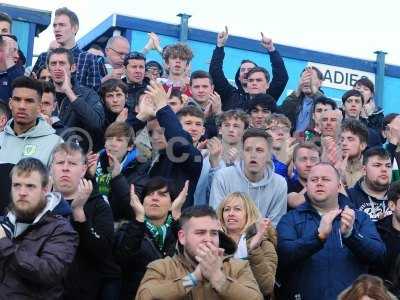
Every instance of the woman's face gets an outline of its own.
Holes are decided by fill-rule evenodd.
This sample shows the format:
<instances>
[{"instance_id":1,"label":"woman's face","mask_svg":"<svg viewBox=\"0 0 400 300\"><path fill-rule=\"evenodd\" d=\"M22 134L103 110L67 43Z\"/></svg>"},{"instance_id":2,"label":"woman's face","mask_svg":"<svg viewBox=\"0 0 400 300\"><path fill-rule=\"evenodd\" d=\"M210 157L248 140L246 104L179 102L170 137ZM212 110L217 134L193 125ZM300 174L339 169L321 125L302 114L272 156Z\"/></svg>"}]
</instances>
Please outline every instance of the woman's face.
<instances>
[{"instance_id":1,"label":"woman's face","mask_svg":"<svg viewBox=\"0 0 400 300\"><path fill-rule=\"evenodd\" d=\"M246 223L247 214L246 214L244 206L242 200L239 198L233 198L226 203L223 209L223 221L226 228L228 234L235 233L241 233L243 230Z\"/></svg>"}]
</instances>

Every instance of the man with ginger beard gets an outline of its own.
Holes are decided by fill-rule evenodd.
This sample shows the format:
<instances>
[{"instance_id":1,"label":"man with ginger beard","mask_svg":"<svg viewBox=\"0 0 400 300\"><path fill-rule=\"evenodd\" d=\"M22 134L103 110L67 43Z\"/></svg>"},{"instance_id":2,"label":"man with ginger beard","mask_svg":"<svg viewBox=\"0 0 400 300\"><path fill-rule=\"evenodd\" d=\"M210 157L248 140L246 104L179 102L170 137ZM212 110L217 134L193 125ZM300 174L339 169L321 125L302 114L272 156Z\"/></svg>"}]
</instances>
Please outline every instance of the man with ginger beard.
<instances>
[{"instance_id":1,"label":"man with ginger beard","mask_svg":"<svg viewBox=\"0 0 400 300\"><path fill-rule=\"evenodd\" d=\"M387 193L391 180L391 176L392 166L390 156L388 152L382 148L377 147L367 150L363 155L363 178L358 181L354 187L348 190L348 194L357 209L363 211L369 215L372 221L377 221L391 214L387 197Z\"/></svg>"},{"instance_id":2,"label":"man with ginger beard","mask_svg":"<svg viewBox=\"0 0 400 300\"><path fill-rule=\"evenodd\" d=\"M210 207L202 206L189 208L183 211L180 220L181 228L178 233L179 245L179 251L176 255L155 261L149 264L145 275L139 288L136 299L181 299L185 298L196 299L242 299L246 298L255 300L263 298L247 261L234 259L229 255L224 255L224 249L220 248L220 226L217 215Z\"/></svg>"},{"instance_id":3,"label":"man with ginger beard","mask_svg":"<svg viewBox=\"0 0 400 300\"><path fill-rule=\"evenodd\" d=\"M0 285L0 291L1 299L62 299L64 287L63 280L68 267L73 261L78 243L78 238L76 233L65 218L53 212L54 208L62 202L61 198L48 193L49 189L49 174L47 168L36 158L24 158L17 163L11 172L12 184L11 193L12 201L8 214L0 220L0 275L2 279Z\"/></svg>"}]
</instances>

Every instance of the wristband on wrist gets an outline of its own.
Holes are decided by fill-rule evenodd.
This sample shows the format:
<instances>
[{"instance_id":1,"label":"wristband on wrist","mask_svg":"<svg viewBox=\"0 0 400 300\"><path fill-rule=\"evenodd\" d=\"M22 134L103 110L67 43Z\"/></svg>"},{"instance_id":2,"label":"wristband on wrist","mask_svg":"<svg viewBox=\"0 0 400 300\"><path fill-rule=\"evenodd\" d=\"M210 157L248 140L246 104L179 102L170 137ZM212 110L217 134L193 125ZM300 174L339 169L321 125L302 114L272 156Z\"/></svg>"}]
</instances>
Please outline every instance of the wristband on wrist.
<instances>
[{"instance_id":1,"label":"wristband on wrist","mask_svg":"<svg viewBox=\"0 0 400 300\"><path fill-rule=\"evenodd\" d=\"M191 280L193 284L193 286L197 286L198 285L198 281L195 275L193 274L195 273L189 273L188 275Z\"/></svg>"}]
</instances>

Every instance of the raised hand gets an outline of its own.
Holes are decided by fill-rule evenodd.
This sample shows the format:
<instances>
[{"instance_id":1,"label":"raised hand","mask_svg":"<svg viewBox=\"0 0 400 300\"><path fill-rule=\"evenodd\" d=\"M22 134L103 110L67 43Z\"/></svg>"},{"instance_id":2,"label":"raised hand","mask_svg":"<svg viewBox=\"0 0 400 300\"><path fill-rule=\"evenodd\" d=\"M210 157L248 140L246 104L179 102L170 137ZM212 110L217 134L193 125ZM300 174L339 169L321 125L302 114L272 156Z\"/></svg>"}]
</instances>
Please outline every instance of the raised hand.
<instances>
[{"instance_id":1,"label":"raised hand","mask_svg":"<svg viewBox=\"0 0 400 300\"><path fill-rule=\"evenodd\" d=\"M227 40L229 35L228 34L228 28L229 27L225 26L225 30L219 33L218 32L217 41L217 47L223 47L225 44Z\"/></svg>"},{"instance_id":2,"label":"raised hand","mask_svg":"<svg viewBox=\"0 0 400 300\"><path fill-rule=\"evenodd\" d=\"M109 152L107 150L107 154L109 163L111 170L111 175L113 179L121 173L121 165L118 159L113 155Z\"/></svg>"},{"instance_id":3,"label":"raised hand","mask_svg":"<svg viewBox=\"0 0 400 300\"><path fill-rule=\"evenodd\" d=\"M153 33L148 33L148 40L144 48L144 52L148 52L149 50L154 49L154 39L153 39L151 34Z\"/></svg>"},{"instance_id":4,"label":"raised hand","mask_svg":"<svg viewBox=\"0 0 400 300\"><path fill-rule=\"evenodd\" d=\"M346 205L341 214L341 220L340 231L343 236L347 236L350 235L353 228L354 223L355 219L355 211L351 209Z\"/></svg>"},{"instance_id":5,"label":"raised hand","mask_svg":"<svg viewBox=\"0 0 400 300\"><path fill-rule=\"evenodd\" d=\"M156 109L154 104L150 96L149 95L145 95L145 96L141 101L138 107L138 113L136 117L136 118L143 121L146 121L150 119L155 117L156 113Z\"/></svg>"},{"instance_id":6,"label":"raised hand","mask_svg":"<svg viewBox=\"0 0 400 300\"><path fill-rule=\"evenodd\" d=\"M223 285L226 279L226 277L222 271L223 259L223 250L220 248L218 248L208 241L206 244L200 244L195 257L199 264L202 275L205 278L209 281L213 288L219 291Z\"/></svg>"},{"instance_id":7,"label":"raised hand","mask_svg":"<svg viewBox=\"0 0 400 300\"><path fill-rule=\"evenodd\" d=\"M292 159L293 155L293 151L296 146L298 143L297 139L292 137L289 137L288 139L284 141L282 149L283 150L280 156L281 160L287 165L289 165Z\"/></svg>"},{"instance_id":8,"label":"raised hand","mask_svg":"<svg viewBox=\"0 0 400 300\"><path fill-rule=\"evenodd\" d=\"M266 48L268 52L272 52L276 50L275 49L272 39L265 36L264 35L262 31L261 33L261 45L265 48Z\"/></svg>"},{"instance_id":9,"label":"raised hand","mask_svg":"<svg viewBox=\"0 0 400 300\"><path fill-rule=\"evenodd\" d=\"M336 209L331 211L330 211L322 216L318 230L320 239L325 240L327 239L332 230L332 225L333 221L341 212L341 210L340 209Z\"/></svg>"},{"instance_id":10,"label":"raised hand","mask_svg":"<svg viewBox=\"0 0 400 300\"><path fill-rule=\"evenodd\" d=\"M387 129L385 132L386 137L389 142L394 145L395 145L399 144L400 140L400 132L399 128L396 127L390 124L387 125Z\"/></svg>"},{"instance_id":11,"label":"raised hand","mask_svg":"<svg viewBox=\"0 0 400 300\"><path fill-rule=\"evenodd\" d=\"M117 117L115 121L118 122L125 122L127 120L128 114L128 108L124 108L119 114Z\"/></svg>"},{"instance_id":12,"label":"raised hand","mask_svg":"<svg viewBox=\"0 0 400 300\"><path fill-rule=\"evenodd\" d=\"M153 32L149 33L150 40L151 39L153 42L153 49L154 49L161 53L162 52L162 48L161 48L159 36Z\"/></svg>"},{"instance_id":13,"label":"raised hand","mask_svg":"<svg viewBox=\"0 0 400 300\"><path fill-rule=\"evenodd\" d=\"M265 233L268 228L269 227L270 227L272 223L271 222L268 218L264 218L259 222L256 235L252 238L249 246L249 250L251 251L255 249L260 246L263 239Z\"/></svg>"},{"instance_id":14,"label":"raised hand","mask_svg":"<svg viewBox=\"0 0 400 300\"><path fill-rule=\"evenodd\" d=\"M221 113L222 111L222 104L220 95L216 92L215 91L209 95L209 102L211 105L210 109L210 113L211 115L215 115Z\"/></svg>"},{"instance_id":15,"label":"raised hand","mask_svg":"<svg viewBox=\"0 0 400 300\"><path fill-rule=\"evenodd\" d=\"M198 150L202 150L207 148L207 142L209 141L205 140L200 142L199 142L196 147Z\"/></svg>"},{"instance_id":16,"label":"raised hand","mask_svg":"<svg viewBox=\"0 0 400 300\"><path fill-rule=\"evenodd\" d=\"M154 81L150 81L150 83L147 87L147 89L145 93L150 96L155 106L157 111L169 104L168 103L168 100L170 95L172 91L172 87L169 88L168 93L166 93L162 84Z\"/></svg>"},{"instance_id":17,"label":"raised hand","mask_svg":"<svg viewBox=\"0 0 400 300\"><path fill-rule=\"evenodd\" d=\"M222 148L222 143L219 138L215 137L213 137L207 141L207 148L209 152L209 157L210 163L212 168L216 168L219 164L222 156L223 146Z\"/></svg>"},{"instance_id":18,"label":"raised hand","mask_svg":"<svg viewBox=\"0 0 400 300\"><path fill-rule=\"evenodd\" d=\"M71 204L71 206L73 213L73 217L75 221L80 222L85 222L86 218L84 210L84 206L87 202L93 190L93 185L91 181L84 178L82 178L80 183L78 187L78 192L75 197Z\"/></svg>"},{"instance_id":19,"label":"raised hand","mask_svg":"<svg viewBox=\"0 0 400 300\"><path fill-rule=\"evenodd\" d=\"M139 222L144 222L145 215L145 211L143 205L140 201L138 197L135 192L135 188L133 184L131 184L130 195L130 205L135 215L135 219Z\"/></svg>"},{"instance_id":20,"label":"raised hand","mask_svg":"<svg viewBox=\"0 0 400 300\"><path fill-rule=\"evenodd\" d=\"M96 172L97 163L99 158L99 156L97 153L93 153L91 150L87 155L87 166L88 166L87 170L87 174L91 176L92 177L94 177Z\"/></svg>"},{"instance_id":21,"label":"raised hand","mask_svg":"<svg viewBox=\"0 0 400 300\"><path fill-rule=\"evenodd\" d=\"M228 150L226 161L227 164L234 164L235 162L238 158L240 154L239 150L236 148L232 148Z\"/></svg>"},{"instance_id":22,"label":"raised hand","mask_svg":"<svg viewBox=\"0 0 400 300\"><path fill-rule=\"evenodd\" d=\"M181 214L181 210L183 205L186 200L188 191L189 183L188 179L187 181L186 179L184 186L182 190L179 194L174 200L171 207L172 217L175 219L173 220L177 220L179 219Z\"/></svg>"}]
</instances>

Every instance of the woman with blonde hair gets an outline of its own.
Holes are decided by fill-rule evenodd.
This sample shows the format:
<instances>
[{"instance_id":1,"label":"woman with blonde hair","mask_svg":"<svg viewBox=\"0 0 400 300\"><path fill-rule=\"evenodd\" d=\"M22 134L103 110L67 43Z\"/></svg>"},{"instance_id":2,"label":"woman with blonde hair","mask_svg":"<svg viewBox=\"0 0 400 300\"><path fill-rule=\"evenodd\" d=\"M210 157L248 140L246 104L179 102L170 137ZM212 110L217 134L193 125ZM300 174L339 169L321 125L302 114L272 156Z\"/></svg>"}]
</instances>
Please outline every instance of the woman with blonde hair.
<instances>
[{"instance_id":1,"label":"woman with blonde hair","mask_svg":"<svg viewBox=\"0 0 400 300\"><path fill-rule=\"evenodd\" d=\"M236 192L228 195L220 204L217 211L218 216L224 231L228 236L236 242L237 249L233 257L241 259L248 259L251 268L264 297L270 297L273 293L278 258L276 252L277 238L276 231L273 227L270 219L262 218L258 209L254 203L245 193Z\"/></svg>"},{"instance_id":2,"label":"woman with blonde hair","mask_svg":"<svg viewBox=\"0 0 400 300\"><path fill-rule=\"evenodd\" d=\"M348 288L339 295L338 300L392 300L397 299L394 295L389 292L385 286L382 279L378 277L371 275L367 274L363 274L358 277L349 288Z\"/></svg>"}]
</instances>

